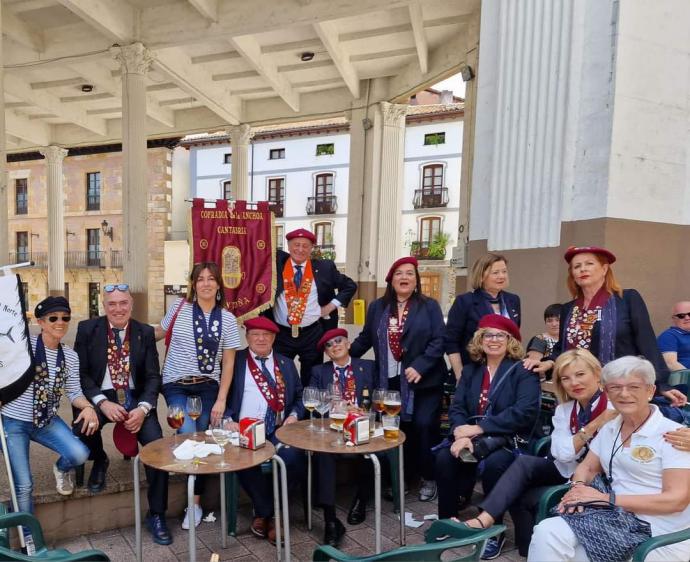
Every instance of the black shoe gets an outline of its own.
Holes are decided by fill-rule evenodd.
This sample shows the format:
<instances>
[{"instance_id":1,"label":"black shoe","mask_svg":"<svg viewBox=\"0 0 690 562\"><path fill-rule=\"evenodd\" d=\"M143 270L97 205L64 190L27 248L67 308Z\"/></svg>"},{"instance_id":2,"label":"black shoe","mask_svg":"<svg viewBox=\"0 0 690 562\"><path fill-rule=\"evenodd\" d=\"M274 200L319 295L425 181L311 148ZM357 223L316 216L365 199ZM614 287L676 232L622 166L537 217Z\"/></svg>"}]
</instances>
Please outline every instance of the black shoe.
<instances>
[{"instance_id":1,"label":"black shoe","mask_svg":"<svg viewBox=\"0 0 690 562\"><path fill-rule=\"evenodd\" d=\"M83 463L82 465L76 466L75 469L75 486L78 487L83 487L84 483L84 477L85 469Z\"/></svg>"},{"instance_id":2,"label":"black shoe","mask_svg":"<svg viewBox=\"0 0 690 562\"><path fill-rule=\"evenodd\" d=\"M99 461L94 461L94 463L89 477L87 486L89 491L93 493L99 493L104 489L105 485L106 475L109 464L109 460L107 457L103 460Z\"/></svg>"},{"instance_id":3,"label":"black shoe","mask_svg":"<svg viewBox=\"0 0 690 562\"><path fill-rule=\"evenodd\" d=\"M155 514L147 514L146 519L146 523L148 528L151 533L153 541L157 544L164 545L169 545L173 542L172 537L169 531L165 517L163 515Z\"/></svg>"},{"instance_id":4,"label":"black shoe","mask_svg":"<svg viewBox=\"0 0 690 562\"><path fill-rule=\"evenodd\" d=\"M325 526L324 543L328 545L332 546L336 548L339 546L341 540L345 533L345 527L337 518L333 520L326 522Z\"/></svg>"},{"instance_id":5,"label":"black shoe","mask_svg":"<svg viewBox=\"0 0 690 562\"><path fill-rule=\"evenodd\" d=\"M366 517L366 502L356 496L348 513L347 520L348 524L352 525L356 525L360 524L365 521Z\"/></svg>"}]
</instances>

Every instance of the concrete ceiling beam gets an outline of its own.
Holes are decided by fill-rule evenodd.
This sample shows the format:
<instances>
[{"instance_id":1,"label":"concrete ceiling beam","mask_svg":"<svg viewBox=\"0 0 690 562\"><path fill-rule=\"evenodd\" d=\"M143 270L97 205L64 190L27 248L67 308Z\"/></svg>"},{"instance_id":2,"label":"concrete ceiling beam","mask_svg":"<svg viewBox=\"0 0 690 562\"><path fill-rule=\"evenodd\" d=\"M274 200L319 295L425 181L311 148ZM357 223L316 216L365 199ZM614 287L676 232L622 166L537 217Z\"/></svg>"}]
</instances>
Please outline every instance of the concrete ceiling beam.
<instances>
[{"instance_id":1,"label":"concrete ceiling beam","mask_svg":"<svg viewBox=\"0 0 690 562\"><path fill-rule=\"evenodd\" d=\"M25 47L41 53L44 49L44 40L42 34L32 29L13 13L9 9L5 8L2 14L2 34L6 37Z\"/></svg>"},{"instance_id":2,"label":"concrete ceiling beam","mask_svg":"<svg viewBox=\"0 0 690 562\"><path fill-rule=\"evenodd\" d=\"M19 115L11 110L5 110L5 120L6 132L13 136L27 141L38 146L48 146L51 142L51 126L42 121L30 121L27 117Z\"/></svg>"},{"instance_id":3,"label":"concrete ceiling beam","mask_svg":"<svg viewBox=\"0 0 690 562\"><path fill-rule=\"evenodd\" d=\"M218 0L188 0L191 5L206 19L213 22L218 22Z\"/></svg>"},{"instance_id":4,"label":"concrete ceiling beam","mask_svg":"<svg viewBox=\"0 0 690 562\"><path fill-rule=\"evenodd\" d=\"M420 69L422 73L426 73L428 69L428 46L424 30L424 24L422 8L419 0L411 0L409 6L410 21L411 23Z\"/></svg>"},{"instance_id":5,"label":"concrete ceiling beam","mask_svg":"<svg viewBox=\"0 0 690 562\"><path fill-rule=\"evenodd\" d=\"M136 40L136 29L138 25L138 13L130 3L119 0L58 0L59 3L78 16L91 26L114 41L128 43Z\"/></svg>"},{"instance_id":6,"label":"concrete ceiling beam","mask_svg":"<svg viewBox=\"0 0 690 562\"><path fill-rule=\"evenodd\" d=\"M321 41L326 48L332 60L348 88L355 99L360 98L360 81L356 70L350 61L347 53L338 38L338 32L336 24L331 21L314 24L314 28Z\"/></svg>"}]
</instances>

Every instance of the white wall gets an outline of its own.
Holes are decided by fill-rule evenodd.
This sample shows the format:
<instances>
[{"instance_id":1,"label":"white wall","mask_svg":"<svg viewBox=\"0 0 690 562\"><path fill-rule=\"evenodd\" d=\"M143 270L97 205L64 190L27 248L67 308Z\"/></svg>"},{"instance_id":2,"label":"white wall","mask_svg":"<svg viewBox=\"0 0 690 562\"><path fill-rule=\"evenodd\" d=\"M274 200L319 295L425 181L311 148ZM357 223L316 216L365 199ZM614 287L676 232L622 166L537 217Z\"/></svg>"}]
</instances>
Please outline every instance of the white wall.
<instances>
[{"instance_id":1,"label":"white wall","mask_svg":"<svg viewBox=\"0 0 690 562\"><path fill-rule=\"evenodd\" d=\"M192 197L190 170L189 168L190 154L186 148L181 147L177 147L173 150L172 159L172 195L171 240L186 240L187 236L187 216L190 203L185 200Z\"/></svg>"}]
</instances>

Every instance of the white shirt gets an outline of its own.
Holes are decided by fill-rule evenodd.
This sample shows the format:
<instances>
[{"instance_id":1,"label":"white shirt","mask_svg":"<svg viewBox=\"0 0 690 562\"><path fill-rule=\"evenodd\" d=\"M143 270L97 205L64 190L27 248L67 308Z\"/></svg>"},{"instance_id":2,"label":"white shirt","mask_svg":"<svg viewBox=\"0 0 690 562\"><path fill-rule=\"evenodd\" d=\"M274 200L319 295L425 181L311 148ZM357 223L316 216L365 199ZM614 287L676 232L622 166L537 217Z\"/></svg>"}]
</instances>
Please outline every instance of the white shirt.
<instances>
[{"instance_id":1,"label":"white shirt","mask_svg":"<svg viewBox=\"0 0 690 562\"><path fill-rule=\"evenodd\" d=\"M612 486L616 495L636 495L657 494L662 491L662 479L663 471L669 469L690 469L690 453L675 449L663 439L663 433L679 429L681 425L664 417L656 406L651 405L654 411L642 428L632 435L629 447L621 447L615 455L612 464L613 481ZM610 422L604 425L590 445L591 451L599 457L600 463L608 477L609 474L609 462L612 452L621 443L620 435L615 443L623 418L619 416ZM638 517L650 523L653 536L675 532L690 527L690 504L683 511L664 515L653 515L642 513L635 513ZM690 558L690 540L672 546L678 557L674 554L672 558L678 560ZM639 450L652 455L649 459L640 455Z\"/></svg>"},{"instance_id":2,"label":"white shirt","mask_svg":"<svg viewBox=\"0 0 690 562\"><path fill-rule=\"evenodd\" d=\"M570 427L570 420L574 406L579 408L578 401L573 400L557 406L552 421L554 429L551 435L551 454L554 458L554 462L561 475L565 478L570 478L578 465L578 461L585 453L588 449L583 446L577 454L573 442L573 437ZM601 396L592 404L592 410L596 407ZM607 404L607 409L613 409L610 399Z\"/></svg>"}]
</instances>

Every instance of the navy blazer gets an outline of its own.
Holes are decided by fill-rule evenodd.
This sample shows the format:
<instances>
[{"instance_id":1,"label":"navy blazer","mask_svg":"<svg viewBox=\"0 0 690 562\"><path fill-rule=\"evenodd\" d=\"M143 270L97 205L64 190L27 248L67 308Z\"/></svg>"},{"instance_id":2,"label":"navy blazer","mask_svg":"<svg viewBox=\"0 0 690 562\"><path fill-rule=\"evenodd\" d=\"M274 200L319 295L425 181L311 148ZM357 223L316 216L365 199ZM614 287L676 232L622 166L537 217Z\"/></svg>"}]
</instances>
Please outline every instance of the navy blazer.
<instances>
[{"instance_id":1,"label":"navy blazer","mask_svg":"<svg viewBox=\"0 0 690 562\"><path fill-rule=\"evenodd\" d=\"M373 389L377 387L377 378L375 372L375 362L370 360L359 359L352 357L351 363L355 379L357 402L361 405L362 397L362 392L364 387L368 387L370 394L370 399L373 399ZM328 390L328 385L333 382L334 369L333 362L331 361L323 364L315 365L312 369L310 385L323 390Z\"/></svg>"},{"instance_id":2,"label":"navy blazer","mask_svg":"<svg viewBox=\"0 0 690 562\"><path fill-rule=\"evenodd\" d=\"M616 305L616 322L615 357L619 358L627 355L642 356L651 362L655 368L657 391L671 389L667 382L670 372L658 348L657 341L650 319L646 304L637 290L633 289L624 289L622 298L614 294ZM561 313L560 338L553 350L553 357L556 357L565 350L567 319L573 308L575 299L561 306ZM596 322L593 329L591 345L589 350L594 356L599 357L600 343L600 322Z\"/></svg>"},{"instance_id":3,"label":"navy blazer","mask_svg":"<svg viewBox=\"0 0 690 562\"><path fill-rule=\"evenodd\" d=\"M130 318L129 324L130 352L129 363L130 371L135 387L132 391L133 397L139 402L147 402L154 408L156 407L161 386L161 379L158 355L153 327ZM79 357L80 367L80 381L84 395L91 401L96 396L103 393L101 389L107 366L107 339L108 319L104 316L79 322L74 347Z\"/></svg>"},{"instance_id":4,"label":"navy blazer","mask_svg":"<svg viewBox=\"0 0 690 562\"><path fill-rule=\"evenodd\" d=\"M299 374L292 360L274 352L273 357L278 364L285 383L285 407L284 412L286 418L294 411L297 415L298 419L302 419L305 414L302 398L303 390ZM237 352L234 364L233 377L227 402L226 415L238 422L244 390L248 348Z\"/></svg>"},{"instance_id":5,"label":"navy blazer","mask_svg":"<svg viewBox=\"0 0 690 562\"><path fill-rule=\"evenodd\" d=\"M537 420L540 406L540 388L539 377L523 368L521 361L505 358L501 363L492 381L489 397L491 413L478 422L486 434L520 435L525 438L529 437ZM451 434L456 426L475 423L470 417L478 415L479 400L484 373L486 367L484 363L471 363L463 366L462 375L449 410Z\"/></svg>"},{"instance_id":6,"label":"navy blazer","mask_svg":"<svg viewBox=\"0 0 690 562\"><path fill-rule=\"evenodd\" d=\"M341 303L346 308L357 290L357 283L337 270L334 261L321 259L312 259L311 264L317 291L319 305L324 306L329 303L335 298ZM286 251L278 250L276 255L277 261L276 266L277 280L275 299L284 291L282 274L285 265L290 256ZM322 320L324 331L338 327L338 309L331 312L328 320ZM267 316L272 317L272 309Z\"/></svg>"},{"instance_id":7,"label":"navy blazer","mask_svg":"<svg viewBox=\"0 0 690 562\"><path fill-rule=\"evenodd\" d=\"M467 346L477 329L479 321L483 316L496 313L483 295L481 289L477 289L457 296L448 314L447 325L444 336L445 351L447 354L460 353L463 365L470 363L471 359L467 350ZM520 299L518 295L504 291L500 292L510 317L519 327L521 323L521 314Z\"/></svg>"},{"instance_id":8,"label":"navy blazer","mask_svg":"<svg viewBox=\"0 0 690 562\"><path fill-rule=\"evenodd\" d=\"M419 299L410 300L410 307L402 335L402 371L409 367L416 369L422 377L418 383L410 385L411 389L441 389L447 372L447 367L444 359L443 342L444 320L439 304L434 300L420 295ZM360 357L373 347L376 361L376 369L379 374L379 380L387 381L387 373L381 373L382 365L379 348L378 328L385 309L383 298L379 298L369 305L363 329L352 344L350 351L351 356Z\"/></svg>"}]
</instances>

